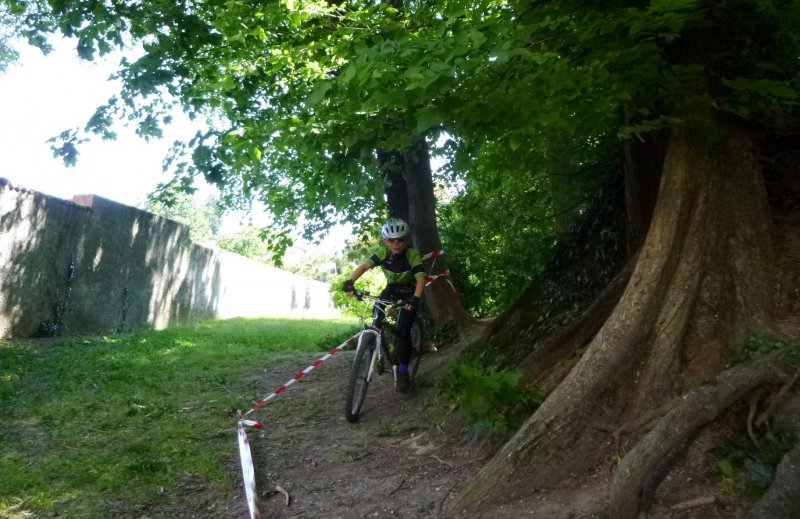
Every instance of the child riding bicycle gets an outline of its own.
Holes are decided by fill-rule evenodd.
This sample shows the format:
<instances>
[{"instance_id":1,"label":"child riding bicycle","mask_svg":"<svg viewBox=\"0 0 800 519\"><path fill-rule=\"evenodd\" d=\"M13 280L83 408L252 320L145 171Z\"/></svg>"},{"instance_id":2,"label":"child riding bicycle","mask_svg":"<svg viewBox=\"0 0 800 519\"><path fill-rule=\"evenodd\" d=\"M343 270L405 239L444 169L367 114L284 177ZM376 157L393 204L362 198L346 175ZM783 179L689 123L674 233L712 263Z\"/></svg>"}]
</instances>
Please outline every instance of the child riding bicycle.
<instances>
[{"instance_id":1,"label":"child riding bicycle","mask_svg":"<svg viewBox=\"0 0 800 519\"><path fill-rule=\"evenodd\" d=\"M398 338L397 353L398 364L396 368L396 391L406 393L409 388L409 365L412 347L411 340L411 331L425 287L425 273L420 253L409 245L409 226L403 219L391 218L382 226L381 233L385 246L371 255L369 259L354 270L349 279L345 281L342 288L348 295L353 296L355 289L354 284L367 270L380 265L387 280L387 285L379 296L383 299L405 301L399 312L396 325ZM376 316L376 323L379 327L384 317L384 311L377 311ZM382 305L376 304L382 310Z\"/></svg>"}]
</instances>

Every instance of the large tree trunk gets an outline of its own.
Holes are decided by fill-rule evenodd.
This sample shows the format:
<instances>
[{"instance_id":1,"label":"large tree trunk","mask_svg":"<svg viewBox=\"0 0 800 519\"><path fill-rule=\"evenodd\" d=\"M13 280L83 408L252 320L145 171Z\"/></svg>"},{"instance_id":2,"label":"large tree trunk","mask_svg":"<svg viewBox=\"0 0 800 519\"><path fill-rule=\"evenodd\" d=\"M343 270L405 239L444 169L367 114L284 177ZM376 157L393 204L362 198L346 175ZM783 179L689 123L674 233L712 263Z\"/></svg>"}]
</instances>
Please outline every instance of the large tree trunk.
<instances>
[{"instance_id":1,"label":"large tree trunk","mask_svg":"<svg viewBox=\"0 0 800 519\"><path fill-rule=\"evenodd\" d=\"M676 126L670 134L658 198L651 224L632 275L616 307L589 346L583 357L531 418L460 493L450 508L457 512L506 495L556 483L571 473L598 466L609 453L598 447L608 443L607 426L633 421L724 368L726 350L730 341L764 325L771 315L771 248L766 197L754 143L745 130L730 120L714 120L699 130Z\"/></svg>"},{"instance_id":2,"label":"large tree trunk","mask_svg":"<svg viewBox=\"0 0 800 519\"><path fill-rule=\"evenodd\" d=\"M403 158L409 208L409 222L411 229L413 242L423 255L430 252L441 250L441 243L436 218L436 202L428 149L424 138L420 138L415 145L403 154ZM425 296L432 315L439 325L454 323L461 332L472 319L464 309L450 284L442 277L431 283L426 289ZM441 274L447 270L447 263L445 255L434 259L426 260L427 271L433 274Z\"/></svg>"}]
</instances>

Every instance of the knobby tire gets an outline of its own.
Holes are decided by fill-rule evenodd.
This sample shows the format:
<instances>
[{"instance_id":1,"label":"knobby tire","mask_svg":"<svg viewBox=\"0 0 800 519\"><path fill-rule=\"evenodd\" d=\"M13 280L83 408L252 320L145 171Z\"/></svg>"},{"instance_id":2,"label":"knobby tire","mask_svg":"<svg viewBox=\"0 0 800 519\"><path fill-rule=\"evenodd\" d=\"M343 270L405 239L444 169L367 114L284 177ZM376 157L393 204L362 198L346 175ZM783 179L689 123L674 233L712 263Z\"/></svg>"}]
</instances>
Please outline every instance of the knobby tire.
<instances>
[{"instance_id":1,"label":"knobby tire","mask_svg":"<svg viewBox=\"0 0 800 519\"><path fill-rule=\"evenodd\" d=\"M369 382L367 379L375 345L375 336L369 332L363 339L354 359L350 374L345 409L345 417L351 423L357 421L360 415L364 402Z\"/></svg>"}]
</instances>

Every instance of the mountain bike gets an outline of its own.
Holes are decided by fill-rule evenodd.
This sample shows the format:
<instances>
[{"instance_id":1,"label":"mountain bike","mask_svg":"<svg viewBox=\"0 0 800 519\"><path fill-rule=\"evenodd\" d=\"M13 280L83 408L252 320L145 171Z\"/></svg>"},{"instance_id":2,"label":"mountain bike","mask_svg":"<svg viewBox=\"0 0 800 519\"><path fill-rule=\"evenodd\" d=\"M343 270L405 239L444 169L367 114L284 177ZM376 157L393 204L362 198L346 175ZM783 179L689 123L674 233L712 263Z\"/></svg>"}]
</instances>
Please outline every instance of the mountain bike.
<instances>
[{"instance_id":1,"label":"mountain bike","mask_svg":"<svg viewBox=\"0 0 800 519\"><path fill-rule=\"evenodd\" d=\"M396 344L399 339L396 332L396 322L392 318L405 303L401 301L388 300L355 290L355 297L360 300L367 299L374 301L372 323L364 328L358 337L356 353L349 376L345 410L345 417L350 422L356 422L360 416L369 384L374 374L382 375L388 371L387 364L396 383L397 351ZM412 384L418 369L422 353L423 333L421 321L418 316L411 328L412 351L409 366L409 379ZM385 316L380 325L380 313Z\"/></svg>"}]
</instances>

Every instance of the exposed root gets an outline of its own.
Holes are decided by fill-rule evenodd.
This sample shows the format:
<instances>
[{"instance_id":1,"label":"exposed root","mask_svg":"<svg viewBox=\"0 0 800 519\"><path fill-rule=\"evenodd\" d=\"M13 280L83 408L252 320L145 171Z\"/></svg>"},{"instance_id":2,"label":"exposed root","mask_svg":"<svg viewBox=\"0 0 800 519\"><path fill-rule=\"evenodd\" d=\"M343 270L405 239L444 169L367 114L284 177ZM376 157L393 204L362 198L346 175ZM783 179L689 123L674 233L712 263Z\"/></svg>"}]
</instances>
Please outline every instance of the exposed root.
<instances>
[{"instance_id":1,"label":"exposed root","mask_svg":"<svg viewBox=\"0 0 800 519\"><path fill-rule=\"evenodd\" d=\"M621 449L622 437L639 431L650 426L655 420L659 419L669 412L677 405L677 401L673 399L660 407L649 412L642 414L638 418L631 420L616 427L601 424L597 426L599 430L610 433L613 439L618 455Z\"/></svg>"},{"instance_id":2,"label":"exposed root","mask_svg":"<svg viewBox=\"0 0 800 519\"><path fill-rule=\"evenodd\" d=\"M797 381L800 376L800 369L787 383L782 386L777 395L771 400L769 405L765 411L759 416L755 423L757 427L761 427L767 424L773 415L774 416L775 411L784 401L788 392Z\"/></svg>"},{"instance_id":3,"label":"exposed root","mask_svg":"<svg viewBox=\"0 0 800 519\"><path fill-rule=\"evenodd\" d=\"M673 409L677 404L677 400L671 400L658 408L642 415L638 418L621 425L615 432L615 437L620 437L623 435L634 433L650 425L653 421L662 417Z\"/></svg>"},{"instance_id":4,"label":"exposed root","mask_svg":"<svg viewBox=\"0 0 800 519\"><path fill-rule=\"evenodd\" d=\"M753 423L758 406L758 402L760 397L760 392L756 392L750 399L750 403L746 426L747 426L747 432L750 439L756 448L760 450L760 443L757 438L754 431Z\"/></svg>"},{"instance_id":5,"label":"exposed root","mask_svg":"<svg viewBox=\"0 0 800 519\"><path fill-rule=\"evenodd\" d=\"M621 462L610 486L609 516L618 519L633 519L648 507L654 492L667 470L695 432L702 426L712 421L724 410L748 392L764 383L775 380L785 363L785 352L777 352L746 364L736 366L722 373L711 383L697 387L683 396L677 406L662 418L653 430L643 437Z\"/></svg>"},{"instance_id":6,"label":"exposed root","mask_svg":"<svg viewBox=\"0 0 800 519\"><path fill-rule=\"evenodd\" d=\"M430 456L437 461L448 467L451 470L455 468L455 466L451 463L435 455Z\"/></svg>"},{"instance_id":7,"label":"exposed root","mask_svg":"<svg viewBox=\"0 0 800 519\"><path fill-rule=\"evenodd\" d=\"M800 441L798 441L793 450L786 454L777 469L775 480L767 493L751 510L746 519L790 519L800 517Z\"/></svg>"},{"instance_id":8,"label":"exposed root","mask_svg":"<svg viewBox=\"0 0 800 519\"><path fill-rule=\"evenodd\" d=\"M677 512L684 511L699 507L710 505L716 503L716 498L713 496L704 496L685 501L677 504L670 507L670 510Z\"/></svg>"},{"instance_id":9,"label":"exposed root","mask_svg":"<svg viewBox=\"0 0 800 519\"><path fill-rule=\"evenodd\" d=\"M276 485L274 490L273 492L282 494L284 497L285 505L286 507L290 506L291 502L291 497L289 493L280 485Z\"/></svg>"}]
</instances>

